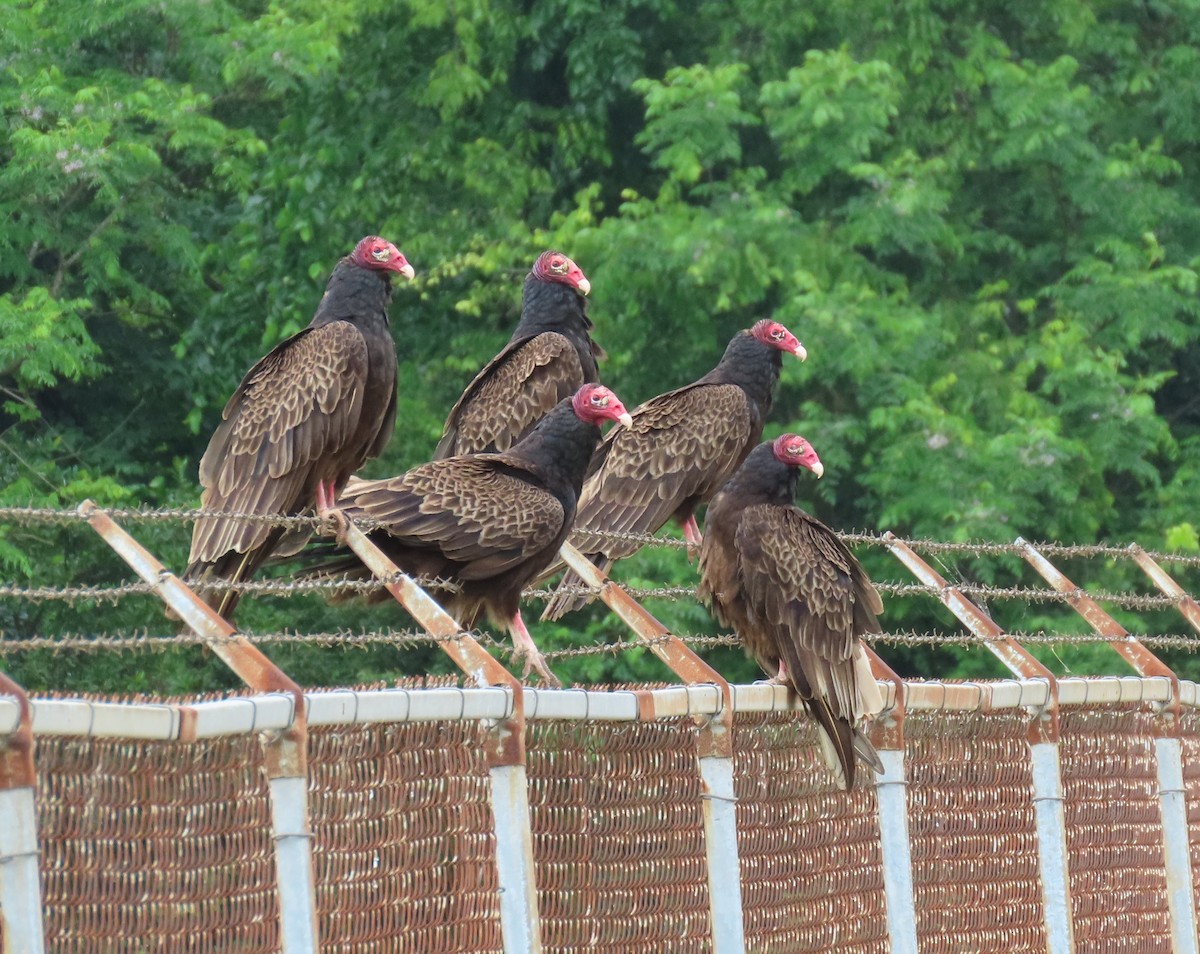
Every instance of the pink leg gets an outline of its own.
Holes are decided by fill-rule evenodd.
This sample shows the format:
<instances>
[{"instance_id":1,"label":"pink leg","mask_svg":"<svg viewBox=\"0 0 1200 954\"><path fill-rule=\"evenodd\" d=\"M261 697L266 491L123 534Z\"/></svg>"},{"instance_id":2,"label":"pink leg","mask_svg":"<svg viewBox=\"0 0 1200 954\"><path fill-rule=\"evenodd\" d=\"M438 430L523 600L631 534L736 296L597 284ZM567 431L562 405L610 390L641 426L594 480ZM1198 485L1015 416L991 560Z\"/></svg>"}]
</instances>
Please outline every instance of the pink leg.
<instances>
[{"instance_id":1,"label":"pink leg","mask_svg":"<svg viewBox=\"0 0 1200 954\"><path fill-rule=\"evenodd\" d=\"M346 526L346 517L336 506L336 495L333 482L320 481L316 487L315 496L316 513L322 524L321 532L334 535L340 542Z\"/></svg>"},{"instance_id":2,"label":"pink leg","mask_svg":"<svg viewBox=\"0 0 1200 954\"><path fill-rule=\"evenodd\" d=\"M524 659L525 663L522 672L522 680L528 680L531 669L535 670L546 684L557 688L562 685L549 669L541 653L534 643L518 611L514 616L510 626L510 633L514 648L514 660Z\"/></svg>"},{"instance_id":3,"label":"pink leg","mask_svg":"<svg viewBox=\"0 0 1200 954\"><path fill-rule=\"evenodd\" d=\"M698 555L703 538L694 515L690 515L682 525L685 540L687 544L687 551L689 560L695 559Z\"/></svg>"}]
</instances>

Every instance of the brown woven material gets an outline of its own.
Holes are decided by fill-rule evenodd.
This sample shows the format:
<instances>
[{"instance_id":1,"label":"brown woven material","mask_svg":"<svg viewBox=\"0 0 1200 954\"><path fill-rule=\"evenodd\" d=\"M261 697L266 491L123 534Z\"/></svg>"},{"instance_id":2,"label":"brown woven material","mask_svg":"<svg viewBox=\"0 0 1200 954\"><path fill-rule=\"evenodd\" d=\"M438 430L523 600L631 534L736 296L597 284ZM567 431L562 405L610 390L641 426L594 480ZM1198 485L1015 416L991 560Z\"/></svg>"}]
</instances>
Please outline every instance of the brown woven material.
<instances>
[{"instance_id":1,"label":"brown woven material","mask_svg":"<svg viewBox=\"0 0 1200 954\"><path fill-rule=\"evenodd\" d=\"M1200 713L1185 708L1181 722L1182 769L1185 793L1194 899L1195 907L1200 911Z\"/></svg>"},{"instance_id":2,"label":"brown woven material","mask_svg":"<svg viewBox=\"0 0 1200 954\"><path fill-rule=\"evenodd\" d=\"M483 727L474 722L441 722L312 729L310 733L310 811L314 840L314 865L322 947L324 952L411 952L417 954L502 951L488 770L482 755Z\"/></svg>"},{"instance_id":3,"label":"brown woven material","mask_svg":"<svg viewBox=\"0 0 1200 954\"><path fill-rule=\"evenodd\" d=\"M1068 711L1062 716L1061 760L1075 940L1078 949L1145 954L1171 951L1164 856L1153 735L1155 717L1142 711Z\"/></svg>"},{"instance_id":4,"label":"brown woven material","mask_svg":"<svg viewBox=\"0 0 1200 954\"><path fill-rule=\"evenodd\" d=\"M707 878L694 727L690 719L641 724L532 723L528 748L529 793L543 941L547 952L674 952L681 953L710 951Z\"/></svg>"},{"instance_id":5,"label":"brown woven material","mask_svg":"<svg viewBox=\"0 0 1200 954\"><path fill-rule=\"evenodd\" d=\"M260 743L256 737L233 737L193 744L44 738L37 740L38 808L44 917L48 951L64 954L138 950L272 954L279 950L278 915L268 793Z\"/></svg>"},{"instance_id":6,"label":"brown woven material","mask_svg":"<svg viewBox=\"0 0 1200 954\"><path fill-rule=\"evenodd\" d=\"M923 952L1044 952L1046 948L1029 749L1025 739L1026 720L1022 715L927 714L910 714L906 726L909 823L917 930Z\"/></svg>"},{"instance_id":7,"label":"brown woven material","mask_svg":"<svg viewBox=\"0 0 1200 954\"><path fill-rule=\"evenodd\" d=\"M735 722L735 793L737 798L738 837L747 950L757 952L840 951L885 954L889 951L876 798L867 772L861 773L852 792L839 792L818 751L815 728L802 714L739 715Z\"/></svg>"}]
</instances>

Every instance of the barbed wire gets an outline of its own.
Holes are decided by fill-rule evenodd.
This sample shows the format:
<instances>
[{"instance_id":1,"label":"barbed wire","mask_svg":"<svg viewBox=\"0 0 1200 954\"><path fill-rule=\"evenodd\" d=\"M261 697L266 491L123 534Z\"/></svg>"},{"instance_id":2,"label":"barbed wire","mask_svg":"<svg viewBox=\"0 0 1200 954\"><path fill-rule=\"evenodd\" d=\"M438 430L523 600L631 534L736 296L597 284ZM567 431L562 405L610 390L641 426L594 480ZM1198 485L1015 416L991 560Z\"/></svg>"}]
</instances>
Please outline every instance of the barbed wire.
<instances>
[{"instance_id":1,"label":"barbed wire","mask_svg":"<svg viewBox=\"0 0 1200 954\"><path fill-rule=\"evenodd\" d=\"M894 542L902 543L919 552L939 554L960 553L975 556L1023 556L1027 545L1046 555L1092 557L1131 558L1129 545L1095 544L1070 544L1029 541L1025 544L978 541L947 542L923 538L888 537L884 534L865 531L850 531L838 534L848 544L888 547ZM254 514L236 511L212 511L195 508L101 508L109 517L136 522L178 522L193 521L201 517L223 518L292 529L317 530L323 522L314 515L287 516ZM72 524L87 520L77 509L0 506L0 522L19 524L44 523ZM686 548L686 541L676 537L581 528L579 532L591 538L636 543L641 545L669 548ZM1145 549L1146 554L1156 561L1191 567L1200 567L1200 555ZM379 525L369 521L357 521L367 531Z\"/></svg>"},{"instance_id":2,"label":"barbed wire","mask_svg":"<svg viewBox=\"0 0 1200 954\"><path fill-rule=\"evenodd\" d=\"M92 653L155 652L210 644L212 640L192 632L156 635L144 629L126 633L64 634L53 636L13 637L0 631L0 657L36 651ZM289 631L261 633L245 632L237 634L257 645L301 645L319 647L362 648L381 645L403 648L437 645L472 637L505 661L514 655L510 642L476 630L438 637L421 630L390 630L363 632L343 631L312 633ZM934 633L910 631L876 633L864 638L870 645L985 647L989 639L970 632ZM636 647L651 649L672 639L670 635L626 640L544 651L545 660L604 655L618 655ZM1113 643L1112 638L1092 632L1070 633L1038 631L1007 634L1022 645L1072 645ZM1144 646L1200 652L1200 634L1133 634ZM741 639L733 634L678 634L678 638L694 649L741 647Z\"/></svg>"}]
</instances>

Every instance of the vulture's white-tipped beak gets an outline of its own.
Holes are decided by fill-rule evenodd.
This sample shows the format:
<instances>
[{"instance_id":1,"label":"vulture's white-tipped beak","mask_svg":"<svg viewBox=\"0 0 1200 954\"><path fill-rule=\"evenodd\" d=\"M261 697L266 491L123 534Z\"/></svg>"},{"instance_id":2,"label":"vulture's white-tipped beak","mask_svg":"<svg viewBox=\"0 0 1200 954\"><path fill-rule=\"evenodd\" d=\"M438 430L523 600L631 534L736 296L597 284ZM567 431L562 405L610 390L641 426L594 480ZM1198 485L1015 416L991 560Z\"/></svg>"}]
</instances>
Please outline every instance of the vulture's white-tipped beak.
<instances>
[{"instance_id":1,"label":"vulture's white-tipped beak","mask_svg":"<svg viewBox=\"0 0 1200 954\"><path fill-rule=\"evenodd\" d=\"M792 352L799 360L804 361L807 357L807 352L803 344L797 341L795 347Z\"/></svg>"},{"instance_id":2,"label":"vulture's white-tipped beak","mask_svg":"<svg viewBox=\"0 0 1200 954\"><path fill-rule=\"evenodd\" d=\"M618 422L628 428L632 426L632 417L628 412L624 412L618 416Z\"/></svg>"},{"instance_id":3,"label":"vulture's white-tipped beak","mask_svg":"<svg viewBox=\"0 0 1200 954\"><path fill-rule=\"evenodd\" d=\"M811 465L810 469L816 476L819 480L823 476L824 470L823 464L818 460Z\"/></svg>"},{"instance_id":4,"label":"vulture's white-tipped beak","mask_svg":"<svg viewBox=\"0 0 1200 954\"><path fill-rule=\"evenodd\" d=\"M406 279L412 281L415 276L415 271L412 265L406 262L399 270L399 273Z\"/></svg>"},{"instance_id":5,"label":"vulture's white-tipped beak","mask_svg":"<svg viewBox=\"0 0 1200 954\"><path fill-rule=\"evenodd\" d=\"M582 295L586 296L589 295L591 287L590 281L585 277L580 279L576 287Z\"/></svg>"}]
</instances>

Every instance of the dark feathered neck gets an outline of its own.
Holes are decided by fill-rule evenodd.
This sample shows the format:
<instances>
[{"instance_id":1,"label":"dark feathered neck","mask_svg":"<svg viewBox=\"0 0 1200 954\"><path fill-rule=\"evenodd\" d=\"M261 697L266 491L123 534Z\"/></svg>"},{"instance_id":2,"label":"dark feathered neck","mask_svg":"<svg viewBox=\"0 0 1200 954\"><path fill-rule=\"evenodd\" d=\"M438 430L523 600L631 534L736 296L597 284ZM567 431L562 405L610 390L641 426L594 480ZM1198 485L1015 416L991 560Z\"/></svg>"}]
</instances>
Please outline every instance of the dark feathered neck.
<instances>
[{"instance_id":1,"label":"dark feathered neck","mask_svg":"<svg viewBox=\"0 0 1200 954\"><path fill-rule=\"evenodd\" d=\"M578 496L587 466L601 433L598 425L580 420L574 412L571 398L565 398L552 408L526 436L509 450L505 456L519 458L530 463L532 469L545 481L547 488L560 497L570 489L572 498Z\"/></svg>"},{"instance_id":2,"label":"dark feathered neck","mask_svg":"<svg viewBox=\"0 0 1200 954\"><path fill-rule=\"evenodd\" d=\"M701 380L706 383L733 383L742 388L750 398L759 404L764 416L769 413L774 389L781 371L783 354L779 349L763 344L746 331L741 331L731 339L722 358L716 367Z\"/></svg>"},{"instance_id":3,"label":"dark feathered neck","mask_svg":"<svg viewBox=\"0 0 1200 954\"><path fill-rule=\"evenodd\" d=\"M725 485L722 492L736 497L745 506L761 503L788 505L793 504L799 479L799 469L783 463L775 456L772 442L768 441L758 445L751 452L738 470Z\"/></svg>"},{"instance_id":4,"label":"dark feathered neck","mask_svg":"<svg viewBox=\"0 0 1200 954\"><path fill-rule=\"evenodd\" d=\"M526 278L523 291L521 318L511 340L549 331L556 331L566 334L574 330L585 338L592 325L586 314L586 299L573 288L560 282L549 282L539 279L531 273Z\"/></svg>"},{"instance_id":5,"label":"dark feathered neck","mask_svg":"<svg viewBox=\"0 0 1200 954\"><path fill-rule=\"evenodd\" d=\"M310 327L317 327L335 321L343 320L359 323L372 320L382 320L385 325L388 321L387 309L390 302L392 290L389 272L363 268L357 265L347 256L340 260L334 269Z\"/></svg>"}]
</instances>

